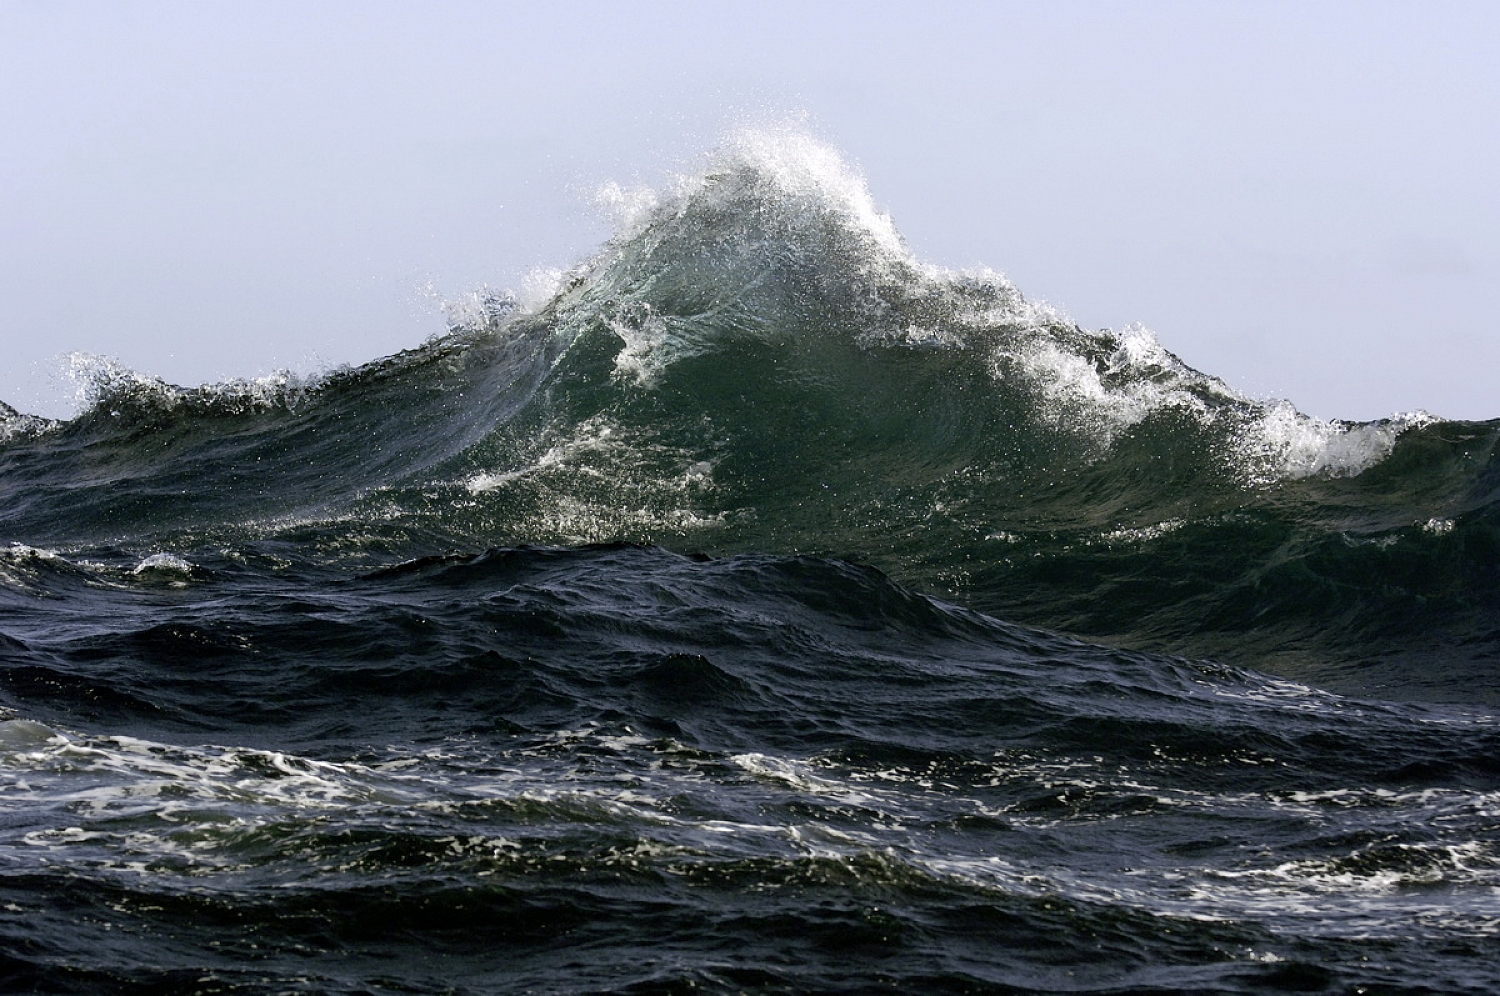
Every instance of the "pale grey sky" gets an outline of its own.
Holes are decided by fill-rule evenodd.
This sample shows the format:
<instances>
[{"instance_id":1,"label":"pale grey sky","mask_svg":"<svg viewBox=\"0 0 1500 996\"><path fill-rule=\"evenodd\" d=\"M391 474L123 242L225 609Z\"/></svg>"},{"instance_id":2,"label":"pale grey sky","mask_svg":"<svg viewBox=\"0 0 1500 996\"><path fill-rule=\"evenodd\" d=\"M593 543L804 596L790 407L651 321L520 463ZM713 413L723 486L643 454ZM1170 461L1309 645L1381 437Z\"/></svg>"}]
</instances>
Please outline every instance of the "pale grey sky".
<instances>
[{"instance_id":1,"label":"pale grey sky","mask_svg":"<svg viewBox=\"0 0 1500 996\"><path fill-rule=\"evenodd\" d=\"M806 113L809 128L863 168L874 195L921 258L946 266L989 265L1090 328L1142 323L1189 363L1252 395L1286 397L1314 416L1368 419L1415 408L1468 419L1500 416L1500 10L1500 3L874 3L290 3L0 2L0 398L22 409L62 415L71 394L56 357L71 351L95 352L182 384L367 360L418 344L444 325L425 288L452 298L481 285L513 286L532 265L567 266L607 237L585 194L604 181L659 182L740 123Z\"/></svg>"}]
</instances>

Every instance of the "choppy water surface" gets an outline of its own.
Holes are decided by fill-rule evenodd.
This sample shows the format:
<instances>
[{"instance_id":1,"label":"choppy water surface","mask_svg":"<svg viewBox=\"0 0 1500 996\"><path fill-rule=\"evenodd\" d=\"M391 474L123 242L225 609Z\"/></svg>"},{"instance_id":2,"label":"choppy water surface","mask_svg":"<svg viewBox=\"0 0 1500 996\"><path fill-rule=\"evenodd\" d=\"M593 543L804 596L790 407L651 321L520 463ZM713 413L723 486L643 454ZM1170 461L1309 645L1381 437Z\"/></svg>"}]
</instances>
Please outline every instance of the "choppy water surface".
<instances>
[{"instance_id":1,"label":"choppy water surface","mask_svg":"<svg viewBox=\"0 0 1500 996\"><path fill-rule=\"evenodd\" d=\"M852 170L829 150L798 136L743 136L667 193L619 193L635 209L614 240L532 308L500 295L474 301L442 338L355 370L183 389L94 360L85 410L59 424L0 409L0 982L13 991L237 993L906 992L1493 992L1500 988L1500 460L1500 422L1458 423L1415 412L1372 423L1325 423L1249 398L1182 364L1145 329L1081 330L990 272L944 272L913 259Z\"/></svg>"}]
</instances>

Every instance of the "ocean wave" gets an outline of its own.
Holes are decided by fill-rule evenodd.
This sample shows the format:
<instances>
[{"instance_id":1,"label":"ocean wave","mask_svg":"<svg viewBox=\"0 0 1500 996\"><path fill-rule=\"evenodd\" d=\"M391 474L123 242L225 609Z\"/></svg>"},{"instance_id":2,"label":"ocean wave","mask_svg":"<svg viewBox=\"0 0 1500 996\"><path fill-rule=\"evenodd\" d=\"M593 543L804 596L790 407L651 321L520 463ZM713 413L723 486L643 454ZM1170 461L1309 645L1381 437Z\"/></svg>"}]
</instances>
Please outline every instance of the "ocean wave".
<instances>
[{"instance_id":1,"label":"ocean wave","mask_svg":"<svg viewBox=\"0 0 1500 996\"><path fill-rule=\"evenodd\" d=\"M1500 516L1499 423L1451 424L1417 412L1366 423L1317 421L1284 402L1254 400L1184 363L1143 326L1087 331L991 270L949 271L917 260L854 166L829 147L795 131L743 132L659 190L603 190L618 227L607 245L566 272L536 271L516 293L484 290L448 304L448 331L412 349L359 367L181 388L101 358L75 357L82 411L71 421L46 425L0 410L0 539L45 548L118 550L132 567L153 554L283 543L357 569L438 549L628 541L715 552L810 552L868 561L913 584L986 610L1133 646L1227 656L1306 677L1401 656L1409 668L1425 642L1466 646L1476 668L1496 638L1482 621L1500 600L1492 559ZM1411 634L1391 641L1394 618Z\"/></svg>"}]
</instances>

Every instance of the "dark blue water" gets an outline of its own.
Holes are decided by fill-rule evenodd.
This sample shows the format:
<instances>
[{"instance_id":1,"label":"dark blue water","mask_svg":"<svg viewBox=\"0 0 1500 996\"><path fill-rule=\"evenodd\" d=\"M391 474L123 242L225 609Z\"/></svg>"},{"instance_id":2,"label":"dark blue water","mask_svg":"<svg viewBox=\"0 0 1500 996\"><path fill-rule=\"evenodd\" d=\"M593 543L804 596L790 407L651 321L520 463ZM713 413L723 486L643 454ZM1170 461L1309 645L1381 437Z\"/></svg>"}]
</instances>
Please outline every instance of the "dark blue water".
<instances>
[{"instance_id":1,"label":"dark blue water","mask_svg":"<svg viewBox=\"0 0 1500 996\"><path fill-rule=\"evenodd\" d=\"M0 409L0 989L54 993L932 992L937 993L1495 993L1500 980L1500 422L1456 423L1415 412L1372 423L1326 423L1247 397L1184 365L1143 329L1085 331L1026 299L999 274L942 272L913 259L850 169L803 138L744 138L671 193L637 198L616 239L536 301L483 298L429 344L352 370L182 389L98 360L81 414L55 423Z\"/></svg>"}]
</instances>

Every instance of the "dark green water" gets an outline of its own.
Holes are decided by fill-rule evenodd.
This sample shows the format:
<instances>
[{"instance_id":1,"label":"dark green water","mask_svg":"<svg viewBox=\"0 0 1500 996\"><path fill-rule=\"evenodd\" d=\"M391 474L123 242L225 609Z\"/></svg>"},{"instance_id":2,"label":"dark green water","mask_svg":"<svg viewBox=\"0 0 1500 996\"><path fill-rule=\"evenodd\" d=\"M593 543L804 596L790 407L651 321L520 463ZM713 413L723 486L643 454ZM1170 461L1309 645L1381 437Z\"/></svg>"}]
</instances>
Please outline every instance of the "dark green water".
<instances>
[{"instance_id":1,"label":"dark green water","mask_svg":"<svg viewBox=\"0 0 1500 996\"><path fill-rule=\"evenodd\" d=\"M1416 413L1374 423L1323 423L1239 394L1182 364L1143 329L1088 332L1031 303L998 274L940 272L913 259L837 157L786 138L744 143L644 211L541 303L487 298L431 343L354 370L183 390L100 361L84 411L62 424L0 411L0 983L14 992L353 993L794 992L1492 992L1500 986L1500 459L1500 422L1453 423Z\"/></svg>"}]
</instances>

